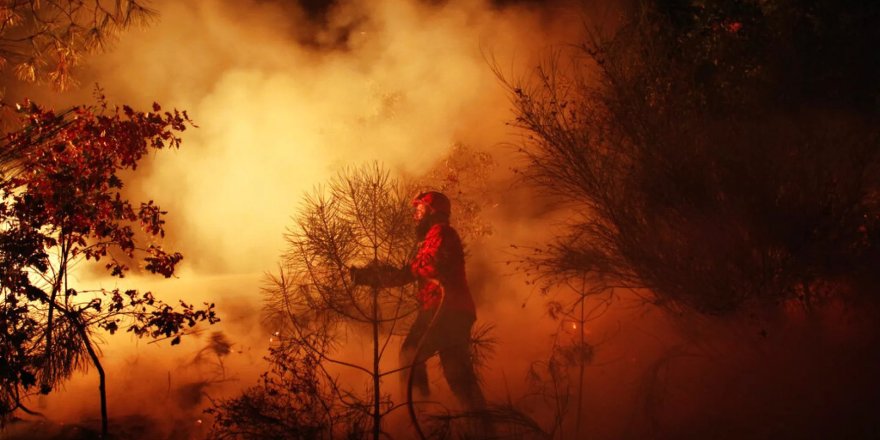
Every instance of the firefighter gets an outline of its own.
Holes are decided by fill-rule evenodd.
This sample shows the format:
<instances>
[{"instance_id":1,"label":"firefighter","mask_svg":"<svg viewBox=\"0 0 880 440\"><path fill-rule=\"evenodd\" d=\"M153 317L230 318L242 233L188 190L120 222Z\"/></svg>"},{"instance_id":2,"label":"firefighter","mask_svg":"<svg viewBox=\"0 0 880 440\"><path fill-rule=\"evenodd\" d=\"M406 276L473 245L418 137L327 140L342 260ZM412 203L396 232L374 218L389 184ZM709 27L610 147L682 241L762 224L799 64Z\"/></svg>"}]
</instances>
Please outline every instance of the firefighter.
<instances>
[{"instance_id":1,"label":"firefighter","mask_svg":"<svg viewBox=\"0 0 880 440\"><path fill-rule=\"evenodd\" d=\"M355 284L390 286L418 282L418 301L420 305L417 316L402 345L400 357L401 367L412 367L412 388L423 396L430 395L425 361L435 354L439 354L444 375L450 388L464 408L468 410L479 410L485 408L485 401L474 369L471 346L471 330L476 318L474 303L466 280L463 246L458 233L449 224L451 205L449 199L440 192L430 191L419 194L413 201L416 232L419 243L415 256L407 267L397 269L381 264L372 264L365 267L350 269Z\"/></svg>"}]
</instances>

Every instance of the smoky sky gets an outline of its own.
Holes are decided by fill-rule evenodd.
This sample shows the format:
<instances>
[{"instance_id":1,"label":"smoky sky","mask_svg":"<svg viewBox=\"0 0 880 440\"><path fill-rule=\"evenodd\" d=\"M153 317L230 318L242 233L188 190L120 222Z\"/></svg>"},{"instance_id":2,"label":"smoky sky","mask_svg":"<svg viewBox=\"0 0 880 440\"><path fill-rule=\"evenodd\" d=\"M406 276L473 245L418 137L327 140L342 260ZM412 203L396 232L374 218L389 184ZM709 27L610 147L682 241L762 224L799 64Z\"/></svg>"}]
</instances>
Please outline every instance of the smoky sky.
<instances>
[{"instance_id":1,"label":"smoky sky","mask_svg":"<svg viewBox=\"0 0 880 440\"><path fill-rule=\"evenodd\" d=\"M297 28L290 34L302 46L321 51L351 51L352 39L362 27L369 26L370 14L358 11L343 22L338 21L338 10L359 3L345 0L258 0L257 4L268 4L275 5L286 11L301 11L303 15L297 19ZM500 12L518 7L529 9L535 14L581 13L588 2L581 2L566 0L492 0L485 3L486 10ZM447 7L453 7L462 2L443 0L417 0L413 2L428 10L441 11Z\"/></svg>"},{"instance_id":2,"label":"smoky sky","mask_svg":"<svg viewBox=\"0 0 880 440\"><path fill-rule=\"evenodd\" d=\"M265 274L274 270L285 248L284 233L291 226L304 197L345 167L378 161L396 175L419 176L435 164L458 142L492 154L499 163L491 185L509 188L509 148L496 148L510 139L508 96L490 68L487 52L507 66L531 66L545 46L570 40L578 32L578 21L561 14L550 21L530 6L510 4L501 8L487 2L460 0L439 5L403 0L337 2L322 10L292 2L208 0L201 2L155 1L160 16L151 26L128 30L107 52L86 57L77 72L80 86L60 95L39 84L7 88L9 101L31 98L43 105L60 108L93 102L94 85L99 83L111 105L127 104L141 110L156 101L166 108L186 109L198 127L185 131L181 149L154 153L125 180L125 192L136 202L151 199L168 211L164 246L185 255L175 279L159 280L135 274L117 281L83 265L71 280L86 288L139 288L168 299L216 303L222 323L185 339L171 351L166 344L149 344L120 335L108 336L103 351L108 369L111 416L145 412L139 402L174 395L175 391L216 379L216 372L194 360L213 331L225 333L235 347L224 362L228 380L210 388L211 396L229 396L254 383L266 366L262 360L271 335L260 322ZM492 239L476 245L471 269L482 321L496 322L503 340L527 339L516 324L526 318L547 333L554 323L541 320L540 300L521 307L530 290L513 278L503 278L506 246L523 239L535 240L533 218L511 204L529 203L527 193L486 203L486 215L497 232ZM66 391L40 400L34 407L65 423L95 415L94 373L74 377ZM513 382L506 387L520 390L527 365L544 348L543 339L534 345L499 345L498 361ZM503 392L503 382L486 384L491 393ZM196 418L198 410L191 408L174 415ZM162 408L153 408L151 414L161 418Z\"/></svg>"},{"instance_id":3,"label":"smoky sky","mask_svg":"<svg viewBox=\"0 0 880 440\"><path fill-rule=\"evenodd\" d=\"M318 20L325 16L331 8L342 2L339 0L263 0L266 1L274 1L282 3L292 3L296 4L305 10L310 18ZM553 3L559 3L558 1L546 0L492 0L490 4L496 8L502 8L513 5L521 5L543 6ZM430 6L441 6L447 3L449 0L419 0L423 3Z\"/></svg>"}]
</instances>

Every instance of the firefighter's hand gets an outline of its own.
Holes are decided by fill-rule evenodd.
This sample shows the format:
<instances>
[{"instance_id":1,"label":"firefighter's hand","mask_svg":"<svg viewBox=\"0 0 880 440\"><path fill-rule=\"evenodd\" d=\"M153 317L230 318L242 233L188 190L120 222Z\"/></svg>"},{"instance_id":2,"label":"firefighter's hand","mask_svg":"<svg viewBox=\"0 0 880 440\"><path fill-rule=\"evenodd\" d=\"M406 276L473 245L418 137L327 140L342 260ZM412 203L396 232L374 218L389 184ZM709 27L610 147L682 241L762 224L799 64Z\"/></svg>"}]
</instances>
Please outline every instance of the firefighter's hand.
<instances>
[{"instance_id":1,"label":"firefighter's hand","mask_svg":"<svg viewBox=\"0 0 880 440\"><path fill-rule=\"evenodd\" d=\"M383 279L388 277L390 273L394 272L396 269L388 264L375 261L363 267L351 266L349 270L352 281L355 285L365 285L377 287L381 287L383 284Z\"/></svg>"},{"instance_id":2,"label":"firefighter's hand","mask_svg":"<svg viewBox=\"0 0 880 440\"><path fill-rule=\"evenodd\" d=\"M349 269L350 278L355 285L364 285L369 284L366 279L367 275L367 269L354 266L351 266Z\"/></svg>"}]
</instances>

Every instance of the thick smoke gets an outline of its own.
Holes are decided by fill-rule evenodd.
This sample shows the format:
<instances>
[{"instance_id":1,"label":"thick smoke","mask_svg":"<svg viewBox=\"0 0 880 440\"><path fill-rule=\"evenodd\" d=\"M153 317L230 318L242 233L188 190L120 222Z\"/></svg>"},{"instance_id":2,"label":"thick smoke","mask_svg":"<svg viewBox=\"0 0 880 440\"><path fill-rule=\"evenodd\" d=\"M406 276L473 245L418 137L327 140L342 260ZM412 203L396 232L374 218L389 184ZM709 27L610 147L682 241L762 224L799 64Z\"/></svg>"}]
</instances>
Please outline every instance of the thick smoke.
<instances>
[{"instance_id":1,"label":"thick smoke","mask_svg":"<svg viewBox=\"0 0 880 440\"><path fill-rule=\"evenodd\" d=\"M126 32L108 53L88 58L79 77L82 87L59 97L39 88L8 91L8 101L27 96L43 104L58 107L91 102L96 82L111 103L146 108L153 102L188 111L199 128L185 132L181 150L156 153L127 183L133 199L152 198L169 212L166 245L186 255L177 279L155 280L136 276L117 281L83 270L76 281L107 288L136 286L168 298L215 302L224 322L169 349L166 341L153 344L109 335L103 356L108 371L111 418L136 415L168 419L186 417L196 424L203 395L224 396L254 383L271 336L260 327L261 285L264 272L273 270L285 245L282 237L304 194L347 166L378 161L401 175L420 175L459 142L494 154L500 166L492 184L509 188L509 148L500 145L511 141L507 96L491 69L492 59L521 73L529 69L548 46L574 40L582 25L576 9L558 5L518 4L496 5L486 1L459 0L436 4L399 0L337 2L318 15L286 2L212 0L195 2L160 1L153 4L160 16L152 26ZM520 307L529 292L503 268L505 246L524 238L535 239L523 210L510 205L529 204L526 194L499 203L497 211L489 214L496 232L477 254L484 272L472 276L480 285L481 320L497 322L501 345L496 359L508 383L489 381L488 389L520 391L527 363L542 356L542 340L554 325L543 320L540 299ZM62 424L97 417L96 377L92 373L71 380L66 390L39 400L36 408ZM223 332L232 343L230 353L219 358L209 349L210 332ZM537 337L516 333L507 323L529 320L548 329ZM508 338L535 341L526 347L506 348Z\"/></svg>"},{"instance_id":2,"label":"thick smoke","mask_svg":"<svg viewBox=\"0 0 880 440\"><path fill-rule=\"evenodd\" d=\"M60 97L36 89L7 91L8 101L24 95L57 107L92 101L93 84L98 82L111 102L146 108L154 101L188 111L199 127L186 132L181 150L156 153L128 182L133 198L150 197L169 211L167 245L186 255L177 280L131 277L119 281L81 272L77 282L108 288L132 286L154 291L166 298L216 302L223 322L175 347L109 335L105 350L111 418L148 417L167 421L158 437L195 435L205 430L199 422L206 396L224 397L254 384L272 335L260 326L262 274L273 270L285 245L282 237L304 194L345 167L378 160L400 175L419 175L460 142L493 154L498 165L490 184L498 191L484 208L495 234L471 247L469 269L481 321L496 324L497 353L485 373L487 396L495 402L517 401L526 393L525 376L534 361L547 359L556 324L545 312L546 296L505 263L518 257L509 244L537 245L562 229L571 212L547 213L552 205L514 182L510 168L518 165L511 146L520 140L505 123L512 119L506 94L492 71L492 63L514 77L528 74L553 45L578 41L583 20L613 21L613 8L536 2L361 0L339 1L324 9L307 11L286 2L217 0L182 2L167 0L153 4L162 16L150 27L125 33L109 53L88 59L79 77L83 87ZM588 325L585 334L596 352L585 374L583 425L594 438L643 438L655 431L709 437L749 437L750 431L716 432L712 426L779 426L779 433L798 419L797 407L818 418L822 397L847 398L837 390L861 381L859 365L844 369L849 351L813 358L817 347L834 347L853 335L823 332L843 319L833 313L822 322L795 321L773 328L774 318L741 317L687 321L643 304L636 293L622 292L610 309ZM62 424L98 418L97 378L93 373L75 378L66 388L31 405ZM548 407L532 402L522 407L547 423ZM221 331L231 344L227 350L210 336ZM775 396L776 401L749 394L765 389ZM571 299L571 293L563 288L549 295ZM791 365L814 365L791 376ZM576 331L560 332L561 340L576 338ZM810 380L831 378L814 387Z\"/></svg>"}]
</instances>

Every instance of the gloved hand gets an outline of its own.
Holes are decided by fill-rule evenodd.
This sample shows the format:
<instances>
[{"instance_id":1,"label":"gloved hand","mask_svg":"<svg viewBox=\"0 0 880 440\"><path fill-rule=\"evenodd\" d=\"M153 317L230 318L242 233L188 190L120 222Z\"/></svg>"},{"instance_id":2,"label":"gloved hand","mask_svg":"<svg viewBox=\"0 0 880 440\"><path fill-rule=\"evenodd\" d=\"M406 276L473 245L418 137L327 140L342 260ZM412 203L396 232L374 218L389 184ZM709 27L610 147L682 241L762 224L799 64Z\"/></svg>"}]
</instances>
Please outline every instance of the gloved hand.
<instances>
[{"instance_id":1,"label":"gloved hand","mask_svg":"<svg viewBox=\"0 0 880 440\"><path fill-rule=\"evenodd\" d=\"M398 270L392 266L375 260L363 267L351 266L349 269L350 276L354 285L366 285L376 287L383 287L383 278L387 278L391 274Z\"/></svg>"},{"instance_id":2,"label":"gloved hand","mask_svg":"<svg viewBox=\"0 0 880 440\"><path fill-rule=\"evenodd\" d=\"M349 272L352 282L356 285L365 285L370 284L368 281L369 271L366 267L360 267L352 266L349 268Z\"/></svg>"}]
</instances>

